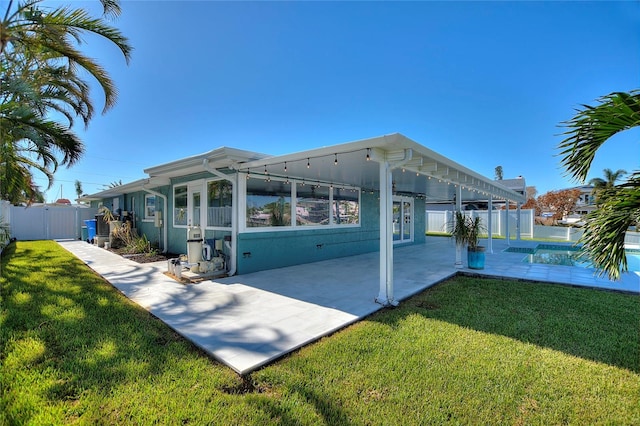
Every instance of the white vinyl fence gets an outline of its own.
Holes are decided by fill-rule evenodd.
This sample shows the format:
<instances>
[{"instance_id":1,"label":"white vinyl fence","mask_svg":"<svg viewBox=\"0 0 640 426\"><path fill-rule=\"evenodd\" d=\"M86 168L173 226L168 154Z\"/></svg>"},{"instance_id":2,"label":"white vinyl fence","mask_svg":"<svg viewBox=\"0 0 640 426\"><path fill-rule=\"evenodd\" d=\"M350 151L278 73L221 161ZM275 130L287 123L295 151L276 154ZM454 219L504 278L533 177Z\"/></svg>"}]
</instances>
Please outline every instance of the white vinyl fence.
<instances>
[{"instance_id":1,"label":"white vinyl fence","mask_svg":"<svg viewBox=\"0 0 640 426\"><path fill-rule=\"evenodd\" d=\"M9 229L9 215L10 203L4 200L0 200L0 226L4 229ZM0 232L0 254L3 250L8 243L9 239L5 233L6 232Z\"/></svg>"},{"instance_id":2,"label":"white vinyl fence","mask_svg":"<svg viewBox=\"0 0 640 426\"><path fill-rule=\"evenodd\" d=\"M576 242L583 236L583 229L576 227L534 225L534 210L521 210L520 229L522 238ZM506 238L508 223L509 239L515 239L517 235L517 210L509 210L507 218L507 210L492 210L492 236ZM448 232L448 224L453 223L454 211L426 211L426 220L427 232L438 233ZM627 231L625 238L625 242L628 247L640 248L640 232ZM482 210L464 211L469 217L480 217L485 228L488 224L488 210Z\"/></svg>"},{"instance_id":3,"label":"white vinyl fence","mask_svg":"<svg viewBox=\"0 0 640 426\"><path fill-rule=\"evenodd\" d=\"M497 237L506 237L508 231L510 238L515 238L517 233L517 214L516 210L492 210L492 236ZM426 211L426 222L427 232L439 233L448 232L449 226L453 223L454 211ZM521 210L520 223L520 229L521 237L528 238L533 238L534 230L533 220L534 216L534 210ZM484 227L488 229L488 210L471 210L463 212L471 218L480 217Z\"/></svg>"},{"instance_id":4,"label":"white vinyl fence","mask_svg":"<svg viewBox=\"0 0 640 426\"><path fill-rule=\"evenodd\" d=\"M98 209L79 205L69 205L49 204L33 205L29 207L8 205L3 201L1 210L3 220L8 223L11 237L20 240L81 239L84 220L94 219Z\"/></svg>"}]
</instances>

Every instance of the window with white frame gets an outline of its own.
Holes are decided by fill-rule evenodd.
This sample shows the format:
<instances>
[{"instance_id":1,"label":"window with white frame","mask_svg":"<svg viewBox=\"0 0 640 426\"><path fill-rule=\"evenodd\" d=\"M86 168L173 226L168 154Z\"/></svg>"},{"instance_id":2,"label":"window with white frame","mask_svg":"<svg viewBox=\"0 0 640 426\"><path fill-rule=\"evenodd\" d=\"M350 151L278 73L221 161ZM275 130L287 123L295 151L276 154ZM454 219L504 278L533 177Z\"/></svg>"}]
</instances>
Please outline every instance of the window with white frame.
<instances>
[{"instance_id":1,"label":"window with white frame","mask_svg":"<svg viewBox=\"0 0 640 426\"><path fill-rule=\"evenodd\" d=\"M312 184L302 181L288 180L284 181L277 178L248 178L246 186L246 214L245 223L247 230L258 228L271 228L276 229L289 228L359 226L360 222L360 190L356 188L347 188L326 184Z\"/></svg>"},{"instance_id":2,"label":"window with white frame","mask_svg":"<svg viewBox=\"0 0 640 426\"><path fill-rule=\"evenodd\" d=\"M326 186L305 184L306 183L296 183L296 226L306 226L329 225L330 221L329 209L330 205L330 187Z\"/></svg>"},{"instance_id":3,"label":"window with white frame","mask_svg":"<svg viewBox=\"0 0 640 426\"><path fill-rule=\"evenodd\" d=\"M354 189L334 188L332 202L333 223L337 225L355 225L359 224L360 214L359 191Z\"/></svg>"},{"instance_id":4,"label":"window with white frame","mask_svg":"<svg viewBox=\"0 0 640 426\"><path fill-rule=\"evenodd\" d=\"M173 222L174 226L187 226L187 218L188 214L187 209L188 189L187 185L178 185L174 187L174 195Z\"/></svg>"},{"instance_id":5,"label":"window with white frame","mask_svg":"<svg viewBox=\"0 0 640 426\"><path fill-rule=\"evenodd\" d=\"M225 227L227 228L232 226L232 184L226 180L207 181L207 219L206 226L211 227Z\"/></svg>"},{"instance_id":6,"label":"window with white frame","mask_svg":"<svg viewBox=\"0 0 640 426\"><path fill-rule=\"evenodd\" d=\"M150 221L154 219L155 215L156 207L156 199L155 195L145 194L144 201L144 220Z\"/></svg>"},{"instance_id":7,"label":"window with white frame","mask_svg":"<svg viewBox=\"0 0 640 426\"><path fill-rule=\"evenodd\" d=\"M247 228L255 228L274 227L291 226L291 183L278 180L249 179L247 183L246 196L246 224Z\"/></svg>"}]
</instances>

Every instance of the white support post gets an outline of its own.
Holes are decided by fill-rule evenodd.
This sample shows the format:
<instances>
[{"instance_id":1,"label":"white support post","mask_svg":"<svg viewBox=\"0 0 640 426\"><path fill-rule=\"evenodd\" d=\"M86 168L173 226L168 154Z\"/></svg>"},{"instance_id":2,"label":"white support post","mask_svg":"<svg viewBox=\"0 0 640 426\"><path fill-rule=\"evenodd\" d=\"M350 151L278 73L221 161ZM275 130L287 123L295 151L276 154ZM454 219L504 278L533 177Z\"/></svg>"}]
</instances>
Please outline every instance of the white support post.
<instances>
[{"instance_id":1,"label":"white support post","mask_svg":"<svg viewBox=\"0 0 640 426\"><path fill-rule=\"evenodd\" d=\"M392 204L393 200L392 191L392 178L391 169L388 161L384 160L379 162L380 192L380 248L379 261L380 265L379 286L379 294L375 301L384 306L397 305L393 297L393 255Z\"/></svg>"},{"instance_id":2,"label":"white support post","mask_svg":"<svg viewBox=\"0 0 640 426\"><path fill-rule=\"evenodd\" d=\"M534 233L535 217L534 219L535 214L535 210L529 210L529 215L528 213L529 220L530 238L533 239L534 237Z\"/></svg>"},{"instance_id":3,"label":"white support post","mask_svg":"<svg viewBox=\"0 0 640 426\"><path fill-rule=\"evenodd\" d=\"M518 201L516 204L516 241L520 241L521 239L521 203Z\"/></svg>"},{"instance_id":4,"label":"white support post","mask_svg":"<svg viewBox=\"0 0 640 426\"><path fill-rule=\"evenodd\" d=\"M505 220L506 230L506 235L507 245L510 246L510 216L509 212L510 204L509 200L506 200Z\"/></svg>"},{"instance_id":5,"label":"white support post","mask_svg":"<svg viewBox=\"0 0 640 426\"><path fill-rule=\"evenodd\" d=\"M463 268L462 261L462 248L460 244L456 244L455 259L455 268ZM462 202L461 204L462 193L461 186L459 185L457 186L456 201L456 212L462 212Z\"/></svg>"},{"instance_id":6,"label":"white support post","mask_svg":"<svg viewBox=\"0 0 640 426\"><path fill-rule=\"evenodd\" d=\"M488 204L487 226L488 230L488 245L487 249L488 253L493 253L492 242L492 230L493 222L492 218L493 214L492 215L493 210L492 201L492 195L489 195Z\"/></svg>"}]
</instances>

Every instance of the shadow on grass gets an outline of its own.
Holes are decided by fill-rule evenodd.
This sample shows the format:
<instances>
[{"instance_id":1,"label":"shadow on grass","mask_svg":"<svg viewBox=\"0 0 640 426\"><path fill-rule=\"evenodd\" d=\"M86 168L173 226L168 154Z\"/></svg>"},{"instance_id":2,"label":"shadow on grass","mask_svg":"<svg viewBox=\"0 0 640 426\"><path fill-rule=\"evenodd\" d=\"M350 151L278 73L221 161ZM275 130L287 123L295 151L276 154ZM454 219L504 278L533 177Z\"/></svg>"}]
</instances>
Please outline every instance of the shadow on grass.
<instances>
[{"instance_id":1,"label":"shadow on grass","mask_svg":"<svg viewBox=\"0 0 640 426\"><path fill-rule=\"evenodd\" d=\"M640 296L603 291L537 283L464 277L457 277L440 284L402 303L400 309L406 309L408 314L417 312L425 317L444 321L479 331L505 336L579 357L623 368L640 374Z\"/></svg>"},{"instance_id":2,"label":"shadow on grass","mask_svg":"<svg viewBox=\"0 0 640 426\"><path fill-rule=\"evenodd\" d=\"M307 386L303 383L298 383L290 386L289 392L300 397L304 404L304 409L307 413L312 412L322 419L322 424L347 426L354 423L340 406L340 404L332 397L316 391L312 389L312 386ZM254 398L251 402L262 411L268 414L270 418L278 420L278 424L285 425L297 425L301 424L298 413L292 412L291 408L277 400L272 398Z\"/></svg>"},{"instance_id":3,"label":"shadow on grass","mask_svg":"<svg viewBox=\"0 0 640 426\"><path fill-rule=\"evenodd\" d=\"M200 352L147 312L127 300L88 268L52 241L9 246L2 255L0 283L0 366L0 372L4 382L0 389L7 398L0 402L7 409L6 420L20 424L31 423L36 412L64 401L79 401L87 392L107 397L120 385L136 382L141 377L174 374L179 381L180 372L171 371L177 360L188 358L189 352ZM239 379L224 367L210 372L219 375L219 390L230 387ZM28 380L34 380L37 384L28 392L29 398L19 386L27 386ZM11 400L11 394L21 396L19 400ZM26 380L22 372L28 370L30 375Z\"/></svg>"}]
</instances>

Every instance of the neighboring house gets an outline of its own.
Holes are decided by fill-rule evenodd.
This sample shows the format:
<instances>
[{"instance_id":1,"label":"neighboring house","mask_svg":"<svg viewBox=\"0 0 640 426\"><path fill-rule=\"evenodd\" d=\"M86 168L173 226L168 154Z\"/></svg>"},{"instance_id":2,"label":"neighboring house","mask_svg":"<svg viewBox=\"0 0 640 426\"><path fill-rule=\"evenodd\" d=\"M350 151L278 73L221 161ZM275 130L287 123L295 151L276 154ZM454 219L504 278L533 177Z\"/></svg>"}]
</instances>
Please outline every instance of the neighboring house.
<instances>
[{"instance_id":1,"label":"neighboring house","mask_svg":"<svg viewBox=\"0 0 640 426\"><path fill-rule=\"evenodd\" d=\"M523 196L399 134L384 136L285 155L273 156L224 147L143 170L148 178L118 186L81 198L96 207L101 202L115 213L129 216L136 229L170 253L185 253L187 249L187 233L190 226L201 226L206 239L223 240L229 274L251 272L376 251L380 251L380 299L384 303L392 301L392 284L393 246L425 243L425 199L452 200L455 193L464 201L485 200L490 196L524 202Z\"/></svg>"},{"instance_id":2,"label":"neighboring house","mask_svg":"<svg viewBox=\"0 0 640 426\"><path fill-rule=\"evenodd\" d=\"M495 182L519 194L526 197L526 183L524 177L518 176L517 178L511 179L496 180Z\"/></svg>"},{"instance_id":3,"label":"neighboring house","mask_svg":"<svg viewBox=\"0 0 640 426\"><path fill-rule=\"evenodd\" d=\"M580 215L585 215L591 212L596 209L595 198L594 193L593 195L594 186L590 185L585 185L567 189L580 189L580 194L578 202L576 204L573 214Z\"/></svg>"}]
</instances>

